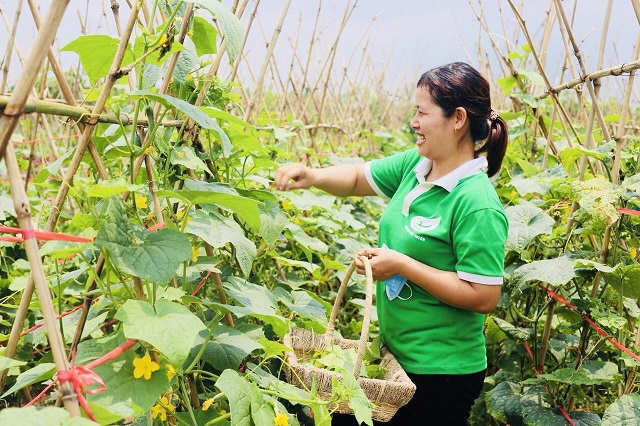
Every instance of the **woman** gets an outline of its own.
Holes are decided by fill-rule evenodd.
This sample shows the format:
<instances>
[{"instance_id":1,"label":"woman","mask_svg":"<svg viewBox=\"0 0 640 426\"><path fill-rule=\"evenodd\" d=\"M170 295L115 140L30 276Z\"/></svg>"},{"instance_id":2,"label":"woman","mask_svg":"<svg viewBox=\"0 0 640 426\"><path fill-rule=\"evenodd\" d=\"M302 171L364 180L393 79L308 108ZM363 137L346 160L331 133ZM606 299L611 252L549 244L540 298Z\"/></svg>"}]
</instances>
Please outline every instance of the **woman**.
<instances>
[{"instance_id":1,"label":"woman","mask_svg":"<svg viewBox=\"0 0 640 426\"><path fill-rule=\"evenodd\" d=\"M491 108L489 83L477 71L467 64L457 62L429 70L420 77L415 94L415 114L410 125L417 135L416 148L382 159L363 164L311 169L299 164L286 165L276 170L275 187L281 190L315 187L339 196L364 195L379 195L390 198L379 224L379 248L370 248L356 254L358 273L365 273L359 257L366 254L370 259L374 279L378 281L376 295L380 332L384 343L396 357L418 388L411 402L400 409L388 425L465 425L472 405L482 388L487 363L483 329L485 314L493 310L499 301L503 274L503 264L508 225L504 211L489 178L499 171L507 146L507 125ZM332 425L356 424L354 416L335 415Z\"/></svg>"}]
</instances>

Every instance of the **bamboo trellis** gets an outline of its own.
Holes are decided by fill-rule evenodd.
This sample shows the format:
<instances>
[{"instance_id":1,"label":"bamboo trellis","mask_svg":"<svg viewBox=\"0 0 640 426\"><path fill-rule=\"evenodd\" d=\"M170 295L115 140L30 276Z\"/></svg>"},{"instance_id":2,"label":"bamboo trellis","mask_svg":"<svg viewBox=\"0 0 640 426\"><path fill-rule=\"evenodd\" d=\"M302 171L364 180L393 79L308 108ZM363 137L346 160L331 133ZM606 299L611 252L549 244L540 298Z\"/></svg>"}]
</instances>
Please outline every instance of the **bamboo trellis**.
<instances>
[{"instance_id":1,"label":"bamboo trellis","mask_svg":"<svg viewBox=\"0 0 640 426\"><path fill-rule=\"evenodd\" d=\"M371 60L366 39L368 26L357 43L360 55L354 51L342 66L342 74L336 71L337 47L358 0L346 3L338 32L328 43L318 31L323 2L319 0L311 37L305 56L299 52L298 32L290 42L291 56L283 71L274 54L276 44L282 50L282 27L287 18L290 2L285 0L278 22L268 42L268 46L257 73L252 73L254 64L247 52L241 52L233 64L226 66L222 63L226 45L224 40L204 76L208 76L195 105L202 105L208 87L214 76L226 75L237 82L244 99L241 109L245 120L251 121L262 108L279 111L280 116L274 125L295 129L299 139L320 154L328 146L333 153L338 150L333 141L353 142L363 130L374 131L378 128L397 128L407 119L413 82L398 90L407 101L399 101L383 87L389 63L377 64ZM122 67L123 56L136 24L153 27L146 1L140 1L133 5L127 22L122 27L117 4L111 3L114 25L121 41L97 100L91 107L80 106L74 94L79 92L67 80L52 44L68 0L53 1L43 22L33 0L28 0L32 16L39 28L38 35L23 65L24 71L8 95L0 95L0 157L4 159L10 181L10 190L20 226L25 231L34 228L25 186L10 139L23 114L37 113L47 117L65 117L64 121L73 123L81 133L74 155L64 174L63 183L53 203L54 207L45 227L49 232L55 229L61 212L70 201L69 190L85 152L89 152L101 179L109 179L109 173L91 139L97 123L137 124L142 142L149 136L144 131L149 119L125 114L116 115L105 110L105 105L118 78L131 70ZM518 34L522 34L532 48L536 68L545 81L543 92L536 94L537 99L552 98L554 105L551 130L555 119L560 120L568 143L580 143L574 120L565 110L559 94L587 87L591 108L584 116L590 138L593 129L598 128L606 141L615 141L613 180L617 184L621 150L625 142L625 133L637 127L637 123L626 126L633 90L635 72L639 67L640 37L630 61L604 68L600 59L596 70L589 70L582 59L580 47L561 1L550 0L548 25L544 29L539 50L514 1L506 0L519 24ZM67 350L62 343L37 243L34 238L24 238L32 273L22 297L5 354L12 358L29 308L33 291L37 292L57 368L60 372L69 369ZM565 44L577 59L578 67L571 63L571 79L555 86L551 85L546 68L545 46L549 45L554 23L558 25ZM617 129L613 136L600 108L598 86L604 78L629 75ZM45 57L58 83L63 99L40 99L31 95ZM13 24L5 23L11 35L3 64L0 92L5 90L13 51L22 60L16 34L22 4L19 0ZM496 66L515 78L522 90L525 85L512 60L502 53L481 12L476 12L480 26L487 32L491 46L501 61ZM145 165L151 193L155 194L151 159L146 154L137 157L131 174L135 177ZM64 405L73 416L79 415L78 403L69 383L62 383L61 388ZM611 228L607 228L604 238L592 241L602 259L606 258L611 242ZM158 93L166 93L180 52L173 54ZM552 132L538 114L538 128L548 140L547 150L558 154L552 139ZM193 12L193 4L189 3L176 40L183 41L187 33L189 17ZM71 347L75 348L79 342L91 297L84 300L83 316ZM244 42L249 36L260 2L256 0L250 14L244 18L247 22ZM242 20L249 0L235 1L232 10ZM269 91L277 93L277 106L268 105L264 95ZM161 123L167 127L182 127L185 120L166 120ZM163 220L159 203L154 195L154 212L159 223ZM222 301L224 296L219 274L214 273L213 277ZM640 5L638 0L631 0L630 4L640 23ZM543 365L547 347L543 345L537 355L537 362ZM323 50L324 43L324 60L314 60L312 53ZM304 125L296 127L286 115L292 115ZM633 381L631 377L625 385L625 393L633 390ZM100 274L104 258L95 264L96 275ZM546 314L551 318L555 310L551 303ZM599 51L601 58L605 45L605 33ZM640 349L640 327L636 332L637 345ZM134 87L134 78L128 75L130 88ZM136 287L138 297L144 298L144 292ZM371 140L365 149L376 150ZM522 108L513 98L511 107ZM580 95L581 105L586 109L586 100ZM350 97L361 100L357 103L346 101ZM594 295L599 281L598 275L594 282ZM207 255L212 255L212 247L206 246ZM233 324L229 314L226 322ZM192 121L185 127L194 128ZM46 70L40 77L46 80Z\"/></svg>"}]
</instances>

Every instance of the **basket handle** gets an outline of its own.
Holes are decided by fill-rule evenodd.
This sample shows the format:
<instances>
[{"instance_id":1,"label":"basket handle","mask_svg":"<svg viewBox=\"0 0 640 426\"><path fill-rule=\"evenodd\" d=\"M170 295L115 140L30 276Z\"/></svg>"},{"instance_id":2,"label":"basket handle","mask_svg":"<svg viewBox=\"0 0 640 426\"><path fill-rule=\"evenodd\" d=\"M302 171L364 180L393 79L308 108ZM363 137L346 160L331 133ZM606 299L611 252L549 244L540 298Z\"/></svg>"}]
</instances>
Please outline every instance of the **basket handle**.
<instances>
[{"instance_id":1,"label":"basket handle","mask_svg":"<svg viewBox=\"0 0 640 426\"><path fill-rule=\"evenodd\" d=\"M362 325L361 336L358 343L358 348L356 360L354 367L353 376L357 379L359 376L368 340L373 296L373 279L371 266L367 257L361 256L360 258L365 267L365 295L366 293L364 312L364 316ZM349 280L356 267L355 259L350 265L340 285L332 310L329 322L326 329L325 337L325 341L327 345L331 342L339 307L342 301Z\"/></svg>"}]
</instances>

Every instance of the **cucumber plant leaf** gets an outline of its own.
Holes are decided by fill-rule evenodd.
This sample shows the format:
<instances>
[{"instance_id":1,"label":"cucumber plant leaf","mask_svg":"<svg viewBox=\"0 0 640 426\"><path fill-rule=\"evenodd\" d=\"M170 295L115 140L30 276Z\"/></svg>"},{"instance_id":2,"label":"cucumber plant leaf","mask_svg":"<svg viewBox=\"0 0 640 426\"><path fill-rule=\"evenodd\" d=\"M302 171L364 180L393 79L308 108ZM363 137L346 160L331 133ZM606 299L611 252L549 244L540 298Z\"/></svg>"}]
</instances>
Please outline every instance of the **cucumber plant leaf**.
<instances>
[{"instance_id":1,"label":"cucumber plant leaf","mask_svg":"<svg viewBox=\"0 0 640 426\"><path fill-rule=\"evenodd\" d=\"M108 74L119 44L120 40L105 34L93 34L89 35L82 35L68 43L59 50L64 51L71 51L77 54L91 84L94 85L102 78ZM133 62L133 57L130 51L126 50L122 64L127 64Z\"/></svg>"},{"instance_id":2,"label":"cucumber plant leaf","mask_svg":"<svg viewBox=\"0 0 640 426\"><path fill-rule=\"evenodd\" d=\"M251 409L252 393L257 392L247 380L242 377L234 370L226 369L221 374L215 384L227 397L230 407L231 419L234 426L251 426Z\"/></svg>"},{"instance_id":3,"label":"cucumber plant leaf","mask_svg":"<svg viewBox=\"0 0 640 426\"><path fill-rule=\"evenodd\" d=\"M195 46L198 57L209 54L212 54L217 52L216 40L218 35L218 30L209 21L204 18L199 16L195 16L193 22L193 34L191 38Z\"/></svg>"},{"instance_id":4,"label":"cucumber plant leaf","mask_svg":"<svg viewBox=\"0 0 640 426\"><path fill-rule=\"evenodd\" d=\"M625 265L620 264L611 272L603 272L602 275L606 283L616 290L620 295L636 299L640 297L640 264L634 263L635 264Z\"/></svg>"},{"instance_id":5,"label":"cucumber plant leaf","mask_svg":"<svg viewBox=\"0 0 640 426\"><path fill-rule=\"evenodd\" d=\"M120 202L114 200L109 204L108 212L98 233L95 244L102 247L108 252L115 266L126 273L134 275L142 279L162 284L168 283L175 274L177 269L181 262L189 260L193 257L190 243L186 235L180 232L168 229L161 229L154 232L150 232L142 226L128 220Z\"/></svg>"},{"instance_id":6,"label":"cucumber plant leaf","mask_svg":"<svg viewBox=\"0 0 640 426\"><path fill-rule=\"evenodd\" d=\"M255 245L252 241L245 237L241 227L234 221L223 216L216 212L206 212L202 208L191 215L185 231L199 237L215 248L224 247L226 243L231 243L235 248L236 259L243 273L248 276L251 270L252 265L257 252Z\"/></svg>"},{"instance_id":7,"label":"cucumber plant leaf","mask_svg":"<svg viewBox=\"0 0 640 426\"><path fill-rule=\"evenodd\" d=\"M142 340L149 343L159 350L176 368L181 367L187 358L199 333L206 328L200 319L186 307L180 304L164 299L159 300L153 305L145 301L128 299L119 309L114 318L122 321L125 337Z\"/></svg>"},{"instance_id":8,"label":"cucumber plant leaf","mask_svg":"<svg viewBox=\"0 0 640 426\"><path fill-rule=\"evenodd\" d=\"M634 426L640 424L640 396L635 393L622 396L614 402L605 410L601 426Z\"/></svg>"},{"instance_id":9,"label":"cucumber plant leaf","mask_svg":"<svg viewBox=\"0 0 640 426\"><path fill-rule=\"evenodd\" d=\"M219 24L227 42L227 51L230 61L233 62L240 52L244 40L245 32L243 25L235 15L221 3L215 0L194 0L193 3L209 10L216 18Z\"/></svg>"},{"instance_id":10,"label":"cucumber plant leaf","mask_svg":"<svg viewBox=\"0 0 640 426\"><path fill-rule=\"evenodd\" d=\"M534 261L517 268L513 273L511 279L517 287L529 281L539 281L555 287L565 284L573 279L576 275L574 269L576 261L572 260L565 256L561 256L557 258Z\"/></svg>"},{"instance_id":11,"label":"cucumber plant leaf","mask_svg":"<svg viewBox=\"0 0 640 426\"><path fill-rule=\"evenodd\" d=\"M21 408L13 407L6 408L0 411L0 424L8 426L12 425L29 426L39 426L43 425L54 426L93 426L98 424L86 418L80 417L71 417L68 411L61 407L45 406L30 406Z\"/></svg>"},{"instance_id":12,"label":"cucumber plant leaf","mask_svg":"<svg viewBox=\"0 0 640 426\"><path fill-rule=\"evenodd\" d=\"M0 396L0 398L4 398L9 395L32 384L41 382L45 380L51 379L56 371L55 363L42 363L20 374L16 379L15 384Z\"/></svg>"},{"instance_id":13,"label":"cucumber plant leaf","mask_svg":"<svg viewBox=\"0 0 640 426\"><path fill-rule=\"evenodd\" d=\"M212 339L208 343L201 358L216 369L221 371L229 368L237 370L244 358L256 350L263 349L263 346L242 332L234 328L220 324L216 326ZM200 349L203 341L196 343L192 352L196 352Z\"/></svg>"},{"instance_id":14,"label":"cucumber plant leaf","mask_svg":"<svg viewBox=\"0 0 640 426\"><path fill-rule=\"evenodd\" d=\"M536 236L551 233L555 222L550 216L537 207L530 204L520 204L522 205L510 206L505 209L509 224L509 228L506 246L507 250L518 251L523 250Z\"/></svg>"}]
</instances>

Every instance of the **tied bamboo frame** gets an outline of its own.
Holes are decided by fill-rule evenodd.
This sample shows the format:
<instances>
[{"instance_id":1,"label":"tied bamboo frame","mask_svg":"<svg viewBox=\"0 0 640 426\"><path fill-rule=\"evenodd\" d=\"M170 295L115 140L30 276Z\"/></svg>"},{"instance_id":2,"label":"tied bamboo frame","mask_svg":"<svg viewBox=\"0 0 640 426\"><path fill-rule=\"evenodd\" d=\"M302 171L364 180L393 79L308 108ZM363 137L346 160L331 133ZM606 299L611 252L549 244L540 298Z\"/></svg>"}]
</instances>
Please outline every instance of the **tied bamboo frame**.
<instances>
[{"instance_id":1,"label":"tied bamboo frame","mask_svg":"<svg viewBox=\"0 0 640 426\"><path fill-rule=\"evenodd\" d=\"M288 67L292 69L296 65L305 72L302 84L294 77L292 72L287 72L284 81L279 74L278 65L273 56L273 51L268 53L262 64L268 64L260 70L259 74L245 85L240 82L241 89L246 90L252 85L258 86L252 93L255 97L255 105L263 105L263 85L267 85L271 88L279 88L283 91L280 101L282 111L292 111L292 105L301 105L302 113L300 117L304 119L304 127L296 130L300 135L310 134L313 148L320 152L329 144L332 150L336 149L328 138L324 146L320 143L316 143L319 134L318 130L329 129L329 135L332 130L338 129L346 138L354 138L354 134L359 131L358 126L367 126L371 124L371 117L366 114L370 112L363 107L357 107L357 113L353 110L351 104L345 106L341 98L332 98L331 93L337 87L342 88L343 84L353 89L357 86L354 82L359 80L360 73L364 73L367 68L372 69L367 59L367 46L364 46L355 77L348 76L345 69L343 77L338 84L328 78L318 78L314 83L308 73L311 66L309 54L305 61L294 54ZM91 136L92 132L91 127L95 121L109 123L115 123L122 119L126 123L136 123L141 126L145 126L149 124L145 119L137 117L121 116L117 117L105 114L98 107L90 110L74 106L75 100L67 95L63 76L59 76L60 70L52 51L48 48L49 63L63 91L65 100L64 104L58 102L54 105L47 105L47 101L40 100L34 101L28 100L24 106L23 112L29 112L28 108L34 107L33 111L48 115L73 117L81 124L89 125L88 133L82 137L83 148L89 151L96 166L100 168L100 157L95 155L92 149ZM587 82L593 81L595 98L597 95L597 80L610 76L617 76L628 73L632 75L639 66L636 53L634 60L612 67L602 69L599 63L596 71L580 70L580 76L575 75L575 70L571 80L555 87L548 87L544 93L537 95L541 99L564 91L581 87ZM615 141L617 145L622 146L624 126L624 109L617 134L609 138ZM241 54L233 65L233 69L230 75L235 76L239 66L250 67L248 59ZM567 135L567 139L571 139L570 134L572 125L571 120L559 111L558 114ZM594 246L601 252L602 256L606 256L610 242L610 233L608 238L603 239L600 245L594 239ZM309 84L313 93L322 93L322 98L310 97L305 101L301 91L305 84ZM566 44L568 47L570 38L567 34L571 26L566 18L560 17L558 23L562 26ZM342 122L330 114L348 116L355 114L358 118L353 125ZM321 66L321 71L332 67L335 53L332 49L328 58ZM148 174L152 165L148 156L139 158L138 172L144 162L146 169ZM0 110L7 110L10 97L2 97L0 101ZM72 165L68 169L69 183L78 170L76 165ZM165 121L162 125L180 127L183 121ZM595 125L596 110L592 109L588 124ZM61 193L58 199L62 206L69 198L67 194ZM309 48L309 52L313 48L318 49L318 39L312 38ZM545 349L541 347L537 354L539 362L544 360ZM539 67L541 72L544 73L544 55L541 51ZM247 4L245 0L239 3L238 11L240 16ZM259 1L256 1L251 16L253 20L257 15ZM550 10L560 9L562 3L552 1ZM219 66L224 51L222 47L219 54L214 57ZM632 0L632 4L636 13L640 11L637 0ZM161 212L156 207L155 211L158 222L162 220ZM389 99L385 111L390 112L393 101ZM101 179L109 178L103 169L99 174ZM552 146L551 132L547 132L549 147ZM55 228L57 220L52 220L47 227ZM18 330L22 327L22 321L16 321L15 325ZM120 27L118 32L123 38L127 34ZM275 41L281 36L279 30L274 32ZM22 298L28 307L31 296ZM318 1L318 18L322 7L322 2ZM117 11L114 7L114 19L119 23ZM544 124L541 119L538 123L544 134ZM290 96L288 87L293 88L294 97ZM549 307L548 313L553 317L553 308ZM148 176L150 187L153 183L152 176ZM627 382L628 393L631 391L629 387L633 382ZM36 13L31 7L33 16L37 20ZM628 106L628 95L624 94L627 101L624 106ZM317 120L313 121L314 107ZM245 41L249 32L249 28L246 29ZM640 337L640 327L635 335ZM349 8L348 4L345 10L346 17ZM179 53L176 53L173 59L177 60ZM99 274L99 262L96 266L96 270ZM217 285L220 278L214 276ZM314 35L317 25L317 18L314 28ZM254 111L250 111L249 118L253 115ZM338 42L340 35L333 41ZM170 80L166 77L162 83ZM631 88L632 81L626 87ZM11 194L19 192L17 188ZM6 78L6 71L3 77L4 82ZM144 18L137 17L138 22ZM7 145L6 151L9 152L10 148ZM14 23L18 22L17 15ZM12 52L11 46L7 51ZM14 48L18 52L18 45ZM32 92L31 85L28 92ZM10 107L9 114L13 114ZM324 123L319 122L322 117ZM210 253L210 246L206 252ZM527 27L523 21L522 26ZM513 68L507 66L512 72ZM29 1L30 7L33 1ZM141 3L144 9L145 3ZM280 42L279 47L284 43ZM217 69L214 75L218 74ZM148 19L148 14L144 19ZM19 198L14 195L14 199Z\"/></svg>"}]
</instances>

